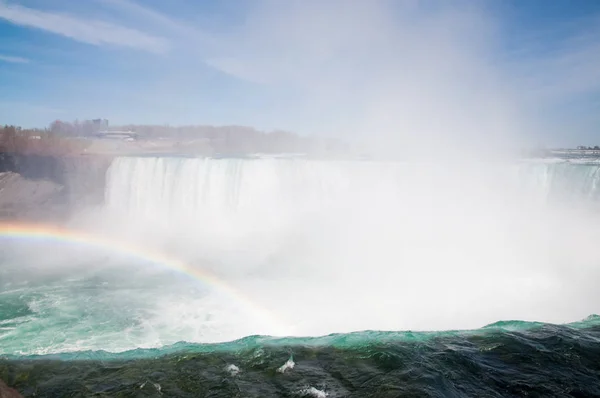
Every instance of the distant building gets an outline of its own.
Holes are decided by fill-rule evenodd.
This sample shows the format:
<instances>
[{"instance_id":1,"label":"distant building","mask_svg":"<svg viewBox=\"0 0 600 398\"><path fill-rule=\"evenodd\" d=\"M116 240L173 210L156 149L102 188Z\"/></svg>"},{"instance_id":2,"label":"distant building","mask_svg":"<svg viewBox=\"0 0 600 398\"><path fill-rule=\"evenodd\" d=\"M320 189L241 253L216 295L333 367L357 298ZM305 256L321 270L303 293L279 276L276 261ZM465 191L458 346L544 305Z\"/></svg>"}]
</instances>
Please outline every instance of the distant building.
<instances>
[{"instance_id":1,"label":"distant building","mask_svg":"<svg viewBox=\"0 0 600 398\"><path fill-rule=\"evenodd\" d=\"M93 134L97 133L101 131L107 131L108 129L108 120L106 119L94 119L92 120L87 120L83 122L84 126L83 131L84 134Z\"/></svg>"},{"instance_id":2,"label":"distant building","mask_svg":"<svg viewBox=\"0 0 600 398\"><path fill-rule=\"evenodd\" d=\"M75 120L73 123L57 120L50 124L50 130L55 133L58 133L74 137L84 137L93 135L100 131L107 131L109 123L107 119L95 119L91 120L82 120L84 121Z\"/></svg>"},{"instance_id":3,"label":"distant building","mask_svg":"<svg viewBox=\"0 0 600 398\"><path fill-rule=\"evenodd\" d=\"M577 150L592 150L596 151L600 150L600 146L593 146L595 147L587 146L589 147L583 146L579 146L578 145Z\"/></svg>"},{"instance_id":4,"label":"distant building","mask_svg":"<svg viewBox=\"0 0 600 398\"><path fill-rule=\"evenodd\" d=\"M107 130L109 124L107 119L94 119L90 121L92 122L91 123L94 127L98 127L98 131L101 130Z\"/></svg>"}]
</instances>

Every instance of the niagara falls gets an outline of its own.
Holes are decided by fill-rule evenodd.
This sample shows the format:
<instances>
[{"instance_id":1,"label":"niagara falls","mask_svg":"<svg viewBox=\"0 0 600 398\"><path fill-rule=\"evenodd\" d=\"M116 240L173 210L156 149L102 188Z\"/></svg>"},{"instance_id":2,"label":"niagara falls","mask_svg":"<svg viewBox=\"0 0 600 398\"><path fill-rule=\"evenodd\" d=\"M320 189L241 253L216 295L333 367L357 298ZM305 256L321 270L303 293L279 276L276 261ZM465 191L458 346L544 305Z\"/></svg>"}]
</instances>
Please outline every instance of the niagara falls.
<instances>
[{"instance_id":1,"label":"niagara falls","mask_svg":"<svg viewBox=\"0 0 600 398\"><path fill-rule=\"evenodd\" d=\"M485 169L442 167L436 163L313 160L277 158L237 159L162 157L123 157L114 159L107 171L103 211L61 228L23 223L5 224L0 229L1 240L11 248L3 251L2 286L3 317L1 355L8 358L49 356L66 360L144 358L181 351L200 352L258 347L264 335L272 345L311 347L333 342L344 347L346 339L373 345L380 339L401 342L441 338L447 333L483 338L500 330L526 333L540 327L538 323L595 325L596 294L594 260L595 204L600 193L600 164L595 162L543 159L489 165Z\"/></svg>"},{"instance_id":2,"label":"niagara falls","mask_svg":"<svg viewBox=\"0 0 600 398\"><path fill-rule=\"evenodd\" d=\"M503 2L353 0L238 0L208 1L98 0L93 2L6 0L0 2L0 397L567 397L600 397L600 140L600 28L600 4L594 0Z\"/></svg>"}]
</instances>

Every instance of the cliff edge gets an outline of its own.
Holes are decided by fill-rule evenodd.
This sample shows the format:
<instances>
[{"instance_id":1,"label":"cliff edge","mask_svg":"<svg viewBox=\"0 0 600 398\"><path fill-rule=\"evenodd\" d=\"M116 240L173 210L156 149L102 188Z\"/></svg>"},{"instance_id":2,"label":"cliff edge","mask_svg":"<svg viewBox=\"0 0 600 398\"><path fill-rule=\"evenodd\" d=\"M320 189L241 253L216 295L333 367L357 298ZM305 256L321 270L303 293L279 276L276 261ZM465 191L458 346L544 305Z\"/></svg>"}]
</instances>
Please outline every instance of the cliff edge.
<instances>
[{"instance_id":1,"label":"cliff edge","mask_svg":"<svg viewBox=\"0 0 600 398\"><path fill-rule=\"evenodd\" d=\"M103 205L104 199L105 174L113 158L104 156L67 156L63 157L1 153L0 158L0 220L39 222L49 222L65 220L69 215L82 209Z\"/></svg>"}]
</instances>

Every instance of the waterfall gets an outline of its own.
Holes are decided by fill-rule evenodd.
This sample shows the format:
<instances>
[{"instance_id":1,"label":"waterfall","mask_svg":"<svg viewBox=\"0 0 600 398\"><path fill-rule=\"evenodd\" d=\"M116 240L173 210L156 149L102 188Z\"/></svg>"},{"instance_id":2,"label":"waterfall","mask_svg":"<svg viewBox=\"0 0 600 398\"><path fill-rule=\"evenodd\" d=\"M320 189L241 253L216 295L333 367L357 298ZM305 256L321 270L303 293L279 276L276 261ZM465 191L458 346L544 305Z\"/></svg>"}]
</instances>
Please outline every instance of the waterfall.
<instances>
[{"instance_id":1,"label":"waterfall","mask_svg":"<svg viewBox=\"0 0 600 398\"><path fill-rule=\"evenodd\" d=\"M544 162L532 162L523 164L519 167L521 183L525 186L537 190L543 194L547 199L558 200L583 201L597 201L600 197L600 165L596 163Z\"/></svg>"},{"instance_id":2,"label":"waterfall","mask_svg":"<svg viewBox=\"0 0 600 398\"><path fill-rule=\"evenodd\" d=\"M481 326L499 319L530 319L559 322L593 313L591 296L595 290L596 249L597 219L588 210L597 203L600 165L565 162L530 161L482 164L431 162L328 161L304 159L236 159L133 157L115 159L107 172L106 207L117 230L130 227L144 246L164 245L170 253L197 263L243 289L307 333L329 333L333 330L359 330L367 325L386 330L412 328L443 329ZM577 297L577 309L561 306L564 297ZM321 317L315 315L315 308L324 309ZM585 279L564 281L588 274Z\"/></svg>"},{"instance_id":3,"label":"waterfall","mask_svg":"<svg viewBox=\"0 0 600 398\"><path fill-rule=\"evenodd\" d=\"M242 159L150 158L116 158L107 172L105 201L108 207L130 213L144 215L161 213L166 215L183 214L187 217L209 213L223 216L234 213L252 213L280 217L291 212L308 211L316 207L347 203L350 196L356 204L358 199L371 200L383 196L396 196L399 202L412 195L420 197L430 195L443 196L457 190L447 186L459 184L464 191L473 180L473 174L449 177L441 166L359 161L325 161L294 159L266 159L254 160ZM506 172L489 175L489 181L484 182L486 177L479 175L475 183L493 186L496 182L537 194L544 199L597 200L600 194L600 165L563 162L525 162L507 167ZM497 193L507 192L499 189Z\"/></svg>"},{"instance_id":4,"label":"waterfall","mask_svg":"<svg viewBox=\"0 0 600 398\"><path fill-rule=\"evenodd\" d=\"M398 178L399 168L389 163L361 162L333 162L290 159L265 159L257 160L237 159L141 158L116 158L108 171L105 200L108 207L130 213L144 215L158 214L195 216L209 214L225 216L235 213L252 213L280 217L291 212L307 211L318 206L325 206L343 202L344 196L351 195L355 198L375 193L379 189L396 189L400 187Z\"/></svg>"}]
</instances>

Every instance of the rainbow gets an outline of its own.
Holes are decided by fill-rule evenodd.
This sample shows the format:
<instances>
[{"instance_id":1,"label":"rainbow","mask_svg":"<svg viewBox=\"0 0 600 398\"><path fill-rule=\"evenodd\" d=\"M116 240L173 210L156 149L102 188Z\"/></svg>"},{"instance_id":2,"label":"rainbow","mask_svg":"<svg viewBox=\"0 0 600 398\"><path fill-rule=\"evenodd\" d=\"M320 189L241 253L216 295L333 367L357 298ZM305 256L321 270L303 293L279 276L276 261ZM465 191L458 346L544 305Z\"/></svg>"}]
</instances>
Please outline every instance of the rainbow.
<instances>
[{"instance_id":1,"label":"rainbow","mask_svg":"<svg viewBox=\"0 0 600 398\"><path fill-rule=\"evenodd\" d=\"M170 269L193 278L215 290L224 294L238 304L251 315L257 317L262 322L266 322L270 330L275 330L274 334L285 335L287 329L283 324L276 320L272 314L263 308L253 303L252 300L208 271L190 265L185 262L161 252L120 240L110 239L85 231L43 224L29 224L28 223L0 223L0 238L21 239L27 241L37 240L63 242L68 244L88 246L116 253L154 264L164 268Z\"/></svg>"}]
</instances>

